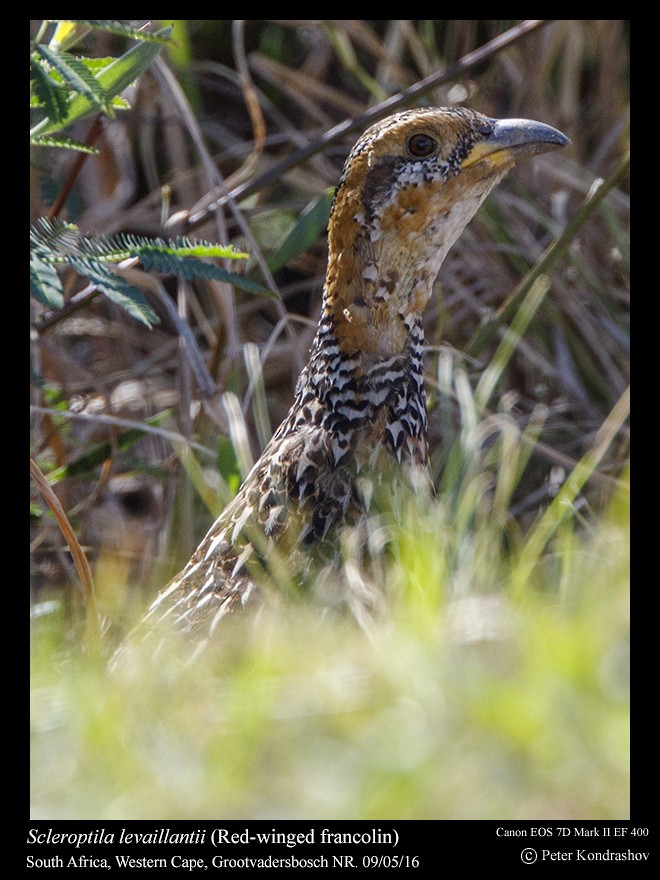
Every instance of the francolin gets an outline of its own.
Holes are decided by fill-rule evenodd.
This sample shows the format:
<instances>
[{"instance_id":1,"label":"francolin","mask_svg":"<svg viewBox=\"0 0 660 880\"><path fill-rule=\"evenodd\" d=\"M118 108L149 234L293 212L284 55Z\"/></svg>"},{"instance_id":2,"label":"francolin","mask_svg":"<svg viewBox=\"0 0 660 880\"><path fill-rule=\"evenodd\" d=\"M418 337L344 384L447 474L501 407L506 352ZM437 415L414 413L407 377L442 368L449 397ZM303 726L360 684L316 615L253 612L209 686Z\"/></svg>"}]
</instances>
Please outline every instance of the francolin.
<instances>
[{"instance_id":1,"label":"francolin","mask_svg":"<svg viewBox=\"0 0 660 880\"><path fill-rule=\"evenodd\" d=\"M293 405L231 503L223 510L186 565L153 602L143 623L149 625L165 618L199 642L207 639L227 613L267 594L282 575L310 583L338 581L343 535L360 527L373 509L374 486L385 491L398 480L417 488L425 481L428 467L427 410L423 374L423 313L443 260L485 198L519 159L568 145L567 137L548 125L524 119L495 120L468 109L425 108L399 112L373 125L361 136L348 157L335 194L328 226L328 262L320 319L307 364L297 382ZM368 614L363 605L378 604L374 597L351 596L349 584L342 599L360 616Z\"/></svg>"}]
</instances>

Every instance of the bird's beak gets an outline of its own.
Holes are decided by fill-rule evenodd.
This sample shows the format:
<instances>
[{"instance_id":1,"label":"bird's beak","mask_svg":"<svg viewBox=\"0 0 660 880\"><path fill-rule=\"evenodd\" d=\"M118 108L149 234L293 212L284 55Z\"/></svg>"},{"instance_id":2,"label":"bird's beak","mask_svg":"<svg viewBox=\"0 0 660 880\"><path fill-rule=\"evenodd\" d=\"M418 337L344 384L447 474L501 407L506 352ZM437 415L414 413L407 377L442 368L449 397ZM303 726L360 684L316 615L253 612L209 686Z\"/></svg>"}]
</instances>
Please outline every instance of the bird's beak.
<instances>
[{"instance_id":1,"label":"bird's beak","mask_svg":"<svg viewBox=\"0 0 660 880\"><path fill-rule=\"evenodd\" d=\"M477 163L487 159L490 164L497 165L505 164L509 165L521 158L550 151L570 144L570 139L553 127L536 121L524 119L508 119L500 120L490 119L491 129L484 139L477 142L461 164L461 168L465 169Z\"/></svg>"}]
</instances>

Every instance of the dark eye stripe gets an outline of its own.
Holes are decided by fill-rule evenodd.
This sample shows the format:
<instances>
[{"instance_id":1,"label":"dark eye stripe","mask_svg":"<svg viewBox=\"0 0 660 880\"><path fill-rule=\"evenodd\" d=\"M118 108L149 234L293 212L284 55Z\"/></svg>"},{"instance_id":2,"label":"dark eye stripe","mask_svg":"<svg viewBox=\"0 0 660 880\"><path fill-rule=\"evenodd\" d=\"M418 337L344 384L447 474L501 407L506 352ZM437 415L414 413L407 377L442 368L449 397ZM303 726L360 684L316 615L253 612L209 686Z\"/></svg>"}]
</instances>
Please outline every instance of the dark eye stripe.
<instances>
[{"instance_id":1,"label":"dark eye stripe","mask_svg":"<svg viewBox=\"0 0 660 880\"><path fill-rule=\"evenodd\" d=\"M413 156L417 158L423 158L432 154L437 147L437 141L428 135L422 133L418 133L413 135L409 138L407 143L408 149Z\"/></svg>"}]
</instances>

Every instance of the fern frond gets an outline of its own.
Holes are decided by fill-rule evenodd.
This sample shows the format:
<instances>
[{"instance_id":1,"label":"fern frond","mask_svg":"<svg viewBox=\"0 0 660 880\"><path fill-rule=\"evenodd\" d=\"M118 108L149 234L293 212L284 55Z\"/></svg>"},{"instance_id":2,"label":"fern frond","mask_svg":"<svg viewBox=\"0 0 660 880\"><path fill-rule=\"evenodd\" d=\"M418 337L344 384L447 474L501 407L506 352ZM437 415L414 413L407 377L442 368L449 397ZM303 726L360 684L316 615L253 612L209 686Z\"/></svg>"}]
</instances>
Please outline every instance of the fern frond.
<instances>
[{"instance_id":1,"label":"fern frond","mask_svg":"<svg viewBox=\"0 0 660 880\"><path fill-rule=\"evenodd\" d=\"M152 269L164 274L182 274L186 279L202 278L222 281L252 293L267 296L274 296L269 290L257 282L208 262L203 258L226 259L245 259L249 255L229 246L214 245L208 242L191 240L185 237L180 237L168 242L158 238L145 243L125 235L124 240L134 256L138 256L144 268L148 270Z\"/></svg>"},{"instance_id":2,"label":"fern frond","mask_svg":"<svg viewBox=\"0 0 660 880\"><path fill-rule=\"evenodd\" d=\"M82 96L104 113L111 115L112 111L111 105L105 90L95 76L79 59L67 52L61 51L54 51L48 46L44 44L37 44L35 50L62 78L72 91Z\"/></svg>"},{"instance_id":3,"label":"fern frond","mask_svg":"<svg viewBox=\"0 0 660 880\"><path fill-rule=\"evenodd\" d=\"M42 260L39 253L35 250L30 253L30 292L40 302L49 308L61 308L64 303L63 291L57 271L52 264Z\"/></svg>"},{"instance_id":4,"label":"fern frond","mask_svg":"<svg viewBox=\"0 0 660 880\"><path fill-rule=\"evenodd\" d=\"M109 56L108 57L98 58L81 57L78 59L90 72L95 77L100 77L115 61L115 57ZM129 102L119 95L108 96L111 106L116 109L130 109Z\"/></svg>"},{"instance_id":5,"label":"fern frond","mask_svg":"<svg viewBox=\"0 0 660 880\"><path fill-rule=\"evenodd\" d=\"M76 59L89 73L94 79L99 79L104 72L117 60L111 56L95 58L81 57ZM120 109L128 109L130 106L126 100L119 95L112 95L106 94L109 103L113 108ZM58 86L62 87L65 96L69 97L70 93L66 91L63 87L65 81L58 71L54 69L50 69L46 75L52 81ZM43 71L43 67L38 61L35 65Z\"/></svg>"},{"instance_id":6,"label":"fern frond","mask_svg":"<svg viewBox=\"0 0 660 880\"><path fill-rule=\"evenodd\" d=\"M160 238L151 239L146 237L127 234L98 238L80 238L80 247L82 252L103 259L117 260L137 256L142 260L143 256L160 254L165 257L180 258L195 257L200 258L205 257L217 259L246 259L249 255L240 251L231 245L217 245L204 240L192 240L182 237L166 241ZM178 270L165 269L164 271L172 273Z\"/></svg>"},{"instance_id":7,"label":"fern frond","mask_svg":"<svg viewBox=\"0 0 660 880\"><path fill-rule=\"evenodd\" d=\"M61 136L48 136L32 135L29 142L34 146L39 146L48 147L69 149L89 154L97 154L98 150L90 145Z\"/></svg>"},{"instance_id":8,"label":"fern frond","mask_svg":"<svg viewBox=\"0 0 660 880\"><path fill-rule=\"evenodd\" d=\"M143 30L139 30L124 24L120 21L114 20L49 20L53 22L58 21L70 22L76 25L82 26L86 26L129 38L138 41L146 41L167 43L171 41L170 37L161 33L150 33Z\"/></svg>"},{"instance_id":9,"label":"fern frond","mask_svg":"<svg viewBox=\"0 0 660 880\"><path fill-rule=\"evenodd\" d=\"M80 237L76 225L58 219L40 218L30 229L31 252L34 256L34 280L33 293L40 301L52 307L62 305L53 274L56 266L69 266L92 281L101 291L139 320L150 325L156 322L157 318L139 289L129 284L107 265L133 258L139 259L145 271L154 270L162 274L179 275L189 279L200 278L220 280L253 293L272 296L261 284L220 267L207 259L243 259L249 256L233 247L180 237L169 241L125 234L98 238Z\"/></svg>"},{"instance_id":10,"label":"fern frond","mask_svg":"<svg viewBox=\"0 0 660 880\"><path fill-rule=\"evenodd\" d=\"M126 281L123 277L112 271L109 267L98 261L80 256L73 256L67 262L81 275L86 277L95 284L98 289L112 301L123 308L133 317L150 327L157 323L159 319L151 307L140 289Z\"/></svg>"},{"instance_id":11,"label":"fern frond","mask_svg":"<svg viewBox=\"0 0 660 880\"><path fill-rule=\"evenodd\" d=\"M236 273L224 269L216 265L191 257L176 261L176 272L189 279L200 278L215 280L225 282L245 291L267 297L275 297L270 290L259 283ZM153 268L157 271L171 274L173 269L168 267L168 261L163 254L145 254L140 257L144 269Z\"/></svg>"},{"instance_id":12,"label":"fern frond","mask_svg":"<svg viewBox=\"0 0 660 880\"><path fill-rule=\"evenodd\" d=\"M30 228L30 242L31 252L37 251L46 262L59 262L58 255L74 253L78 247L78 227L74 224L64 221L59 218L49 218L43 217L38 219Z\"/></svg>"},{"instance_id":13,"label":"fern frond","mask_svg":"<svg viewBox=\"0 0 660 880\"><path fill-rule=\"evenodd\" d=\"M68 102L68 92L50 76L38 58L30 58L30 80L34 93L31 99L31 106L37 106L42 108L47 117L61 124L66 118Z\"/></svg>"},{"instance_id":14,"label":"fern frond","mask_svg":"<svg viewBox=\"0 0 660 880\"><path fill-rule=\"evenodd\" d=\"M117 261L137 256L145 270L154 270L162 274L178 274L188 279L201 278L223 281L252 293L268 296L272 296L270 291L257 282L222 268L213 263L207 262L205 258L220 259L245 259L249 255L231 246L218 245L202 240L191 240L183 236L167 241L159 238L149 239L133 235L122 234L108 238L92 239L81 239L80 246L83 253L105 261Z\"/></svg>"},{"instance_id":15,"label":"fern frond","mask_svg":"<svg viewBox=\"0 0 660 880\"><path fill-rule=\"evenodd\" d=\"M100 108L111 116L115 106L127 106L115 100L125 88L137 79L152 63L171 33L171 27L150 36L158 39L143 40L118 58L114 59L95 73L94 68L77 58L78 66L70 63L72 56L39 44L35 49L34 56L47 56L53 64L52 74L62 76L73 91L67 104L64 118L51 116L48 112L35 126L32 133L41 135L50 134L81 119Z\"/></svg>"}]
</instances>

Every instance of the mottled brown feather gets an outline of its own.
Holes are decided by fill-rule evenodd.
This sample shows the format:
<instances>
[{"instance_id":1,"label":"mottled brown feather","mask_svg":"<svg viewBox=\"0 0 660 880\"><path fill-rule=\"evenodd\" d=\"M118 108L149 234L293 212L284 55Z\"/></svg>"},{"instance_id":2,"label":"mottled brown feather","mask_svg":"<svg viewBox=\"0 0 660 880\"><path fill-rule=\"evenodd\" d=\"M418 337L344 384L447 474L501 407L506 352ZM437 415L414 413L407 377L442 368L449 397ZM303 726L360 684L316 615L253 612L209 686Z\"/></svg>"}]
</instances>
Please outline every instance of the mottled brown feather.
<instances>
[{"instance_id":1,"label":"mottled brown feather","mask_svg":"<svg viewBox=\"0 0 660 880\"><path fill-rule=\"evenodd\" d=\"M145 619L148 626L164 618L205 640L227 613L267 593L280 579L281 565L292 580L327 579L327 571L338 564L341 531L358 528L373 508L373 497L387 495L393 480L401 480L417 489L427 484L428 442L422 359L423 347L422 316L443 258L494 185L505 175L518 156L561 147L568 139L550 127L522 120L495 121L467 109L434 108L405 111L375 124L362 135L348 157L334 199L328 230L329 256L322 311L310 358L298 381L294 404L235 497L215 522L185 567L155 599Z\"/></svg>"}]
</instances>

